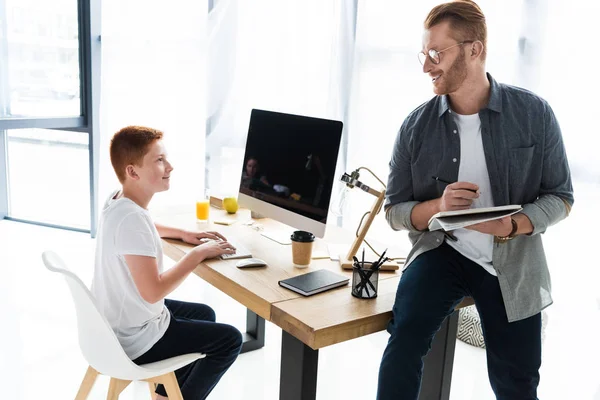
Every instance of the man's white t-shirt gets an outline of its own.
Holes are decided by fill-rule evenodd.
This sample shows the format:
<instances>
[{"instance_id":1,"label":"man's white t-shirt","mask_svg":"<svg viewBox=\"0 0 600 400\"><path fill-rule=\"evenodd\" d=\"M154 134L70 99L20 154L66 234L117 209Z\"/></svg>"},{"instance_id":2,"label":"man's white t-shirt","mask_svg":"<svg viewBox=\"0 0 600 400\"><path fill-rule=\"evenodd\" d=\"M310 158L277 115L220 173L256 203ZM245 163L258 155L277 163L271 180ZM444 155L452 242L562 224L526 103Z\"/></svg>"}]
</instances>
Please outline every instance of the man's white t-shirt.
<instances>
[{"instance_id":1,"label":"man's white t-shirt","mask_svg":"<svg viewBox=\"0 0 600 400\"><path fill-rule=\"evenodd\" d=\"M101 313L105 316L116 335L126 354L133 360L144 354L163 336L169 324L170 314L163 300L153 304L146 302L141 296L134 282L124 256L129 255L156 257L159 273L163 272L163 257L160 237L148 212L130 199L124 197L113 199L118 192L114 192L103 207L98 230L94 276L91 290Z\"/></svg>"},{"instance_id":2,"label":"man's white t-shirt","mask_svg":"<svg viewBox=\"0 0 600 400\"><path fill-rule=\"evenodd\" d=\"M480 197L473 202L472 208L493 207L494 205L481 134L481 122L478 114L468 115L461 115L453 112L458 127L460 138L460 161L458 177L458 181L476 183L479 187ZM454 235L459 241L445 240L449 245L466 257L480 265L492 275L497 275L492 265L493 236L472 230L462 228L454 231Z\"/></svg>"}]
</instances>

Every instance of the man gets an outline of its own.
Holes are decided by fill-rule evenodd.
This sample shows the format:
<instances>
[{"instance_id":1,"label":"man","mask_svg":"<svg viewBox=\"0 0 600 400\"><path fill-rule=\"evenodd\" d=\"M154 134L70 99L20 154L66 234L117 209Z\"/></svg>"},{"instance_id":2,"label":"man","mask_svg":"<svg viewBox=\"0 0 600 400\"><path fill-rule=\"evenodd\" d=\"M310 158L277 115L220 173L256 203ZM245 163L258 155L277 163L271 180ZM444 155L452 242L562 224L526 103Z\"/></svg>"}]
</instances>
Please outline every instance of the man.
<instances>
[{"instance_id":1,"label":"man","mask_svg":"<svg viewBox=\"0 0 600 400\"><path fill-rule=\"evenodd\" d=\"M550 280L540 234L567 216L574 201L569 168L558 124L550 107L545 101L527 90L497 83L485 70L486 48L486 26L484 14L473 1L462 0L439 5L432 9L424 23L423 51L419 56L425 73L431 78L436 96L413 111L405 120L398 134L390 163L390 171L385 207L387 220L394 230L406 229L413 244L397 291L393 314L388 330L391 335L382 359L379 376L378 399L418 399L424 358L436 332L465 296L472 296L480 315L485 339L490 383L498 399L536 399L541 359L541 310L551 304ZM521 203L523 211L513 216L460 229L449 235L439 231L428 232L428 221L436 212ZM454 182L445 187L431 176Z\"/></svg>"},{"instance_id":2,"label":"man","mask_svg":"<svg viewBox=\"0 0 600 400\"><path fill-rule=\"evenodd\" d=\"M113 136L110 147L111 162L122 187L110 196L103 209L98 232L95 268L92 290L99 308L108 321L128 357L137 365L146 364L189 353L203 353L207 356L174 372L185 399L205 399L241 352L242 335L235 327L215 322L215 312L207 305L165 299L203 260L234 252L234 248L218 232L192 232L164 226L153 222L147 208L154 194L169 189L173 168L168 159L162 139L163 133L155 129L137 126L130 126L122 129ZM163 260L161 237L179 239L197 246L167 271L163 271ZM167 399L167 394L162 384L156 390L157 400Z\"/></svg>"}]
</instances>

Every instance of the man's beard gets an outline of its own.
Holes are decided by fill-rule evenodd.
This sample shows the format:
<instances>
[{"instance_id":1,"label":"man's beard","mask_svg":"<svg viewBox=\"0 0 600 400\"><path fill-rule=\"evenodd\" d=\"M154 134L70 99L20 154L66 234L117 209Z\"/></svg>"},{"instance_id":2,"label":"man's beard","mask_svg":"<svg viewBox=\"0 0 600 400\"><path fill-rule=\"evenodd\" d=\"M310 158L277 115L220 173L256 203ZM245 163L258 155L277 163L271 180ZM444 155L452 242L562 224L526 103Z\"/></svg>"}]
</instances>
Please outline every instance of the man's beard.
<instances>
[{"instance_id":1,"label":"man's beard","mask_svg":"<svg viewBox=\"0 0 600 400\"><path fill-rule=\"evenodd\" d=\"M444 75L444 81L442 86L437 90L439 90L438 94L441 95L449 94L457 91L466 79L467 75L466 58L464 48L461 47L460 53L459 55L452 64L448 71Z\"/></svg>"}]
</instances>

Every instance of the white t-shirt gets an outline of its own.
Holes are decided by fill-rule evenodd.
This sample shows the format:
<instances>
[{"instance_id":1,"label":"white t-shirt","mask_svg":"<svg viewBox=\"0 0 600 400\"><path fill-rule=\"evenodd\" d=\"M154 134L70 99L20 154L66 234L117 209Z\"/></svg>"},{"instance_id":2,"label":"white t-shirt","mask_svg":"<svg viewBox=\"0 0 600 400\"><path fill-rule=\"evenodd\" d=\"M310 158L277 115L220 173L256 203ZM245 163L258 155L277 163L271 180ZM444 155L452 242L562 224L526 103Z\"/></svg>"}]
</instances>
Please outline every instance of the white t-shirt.
<instances>
[{"instance_id":1,"label":"white t-shirt","mask_svg":"<svg viewBox=\"0 0 600 400\"><path fill-rule=\"evenodd\" d=\"M494 206L488 171L483 146L481 131L481 122L478 114L468 115L461 115L453 112L458 127L460 138L460 161L458 177L458 181L475 183L479 186L480 197L473 202L472 208L490 207ZM466 257L480 265L492 275L497 275L492 265L493 236L468 229L461 228L453 231L458 241L446 240L448 244Z\"/></svg>"},{"instance_id":2,"label":"white t-shirt","mask_svg":"<svg viewBox=\"0 0 600 400\"><path fill-rule=\"evenodd\" d=\"M104 205L98 229L94 276L91 290L101 313L105 316L116 335L126 354L133 360L144 354L163 336L169 324L170 314L162 300L153 304L146 302L141 296L134 282L124 256L135 255L154 257L157 261L159 273L163 271L163 257L160 237L148 212L130 199L124 197L113 199L118 192L114 192Z\"/></svg>"}]
</instances>

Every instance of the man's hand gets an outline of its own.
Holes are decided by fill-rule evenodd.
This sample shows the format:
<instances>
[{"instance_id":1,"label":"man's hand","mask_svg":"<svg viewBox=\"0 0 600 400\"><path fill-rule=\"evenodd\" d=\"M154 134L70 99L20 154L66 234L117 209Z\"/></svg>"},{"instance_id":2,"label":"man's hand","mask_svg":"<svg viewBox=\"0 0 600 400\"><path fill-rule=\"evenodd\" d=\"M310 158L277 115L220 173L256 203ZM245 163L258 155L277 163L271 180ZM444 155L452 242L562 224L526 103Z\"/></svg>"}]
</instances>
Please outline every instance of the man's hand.
<instances>
[{"instance_id":1,"label":"man's hand","mask_svg":"<svg viewBox=\"0 0 600 400\"><path fill-rule=\"evenodd\" d=\"M512 217L508 216L503 218L495 220L484 222L466 227L466 229L474 230L482 233L502 237L507 237L512 231L512 227L511 218Z\"/></svg>"},{"instance_id":2,"label":"man's hand","mask_svg":"<svg viewBox=\"0 0 600 400\"><path fill-rule=\"evenodd\" d=\"M194 245L199 245L205 242L206 239L217 241L226 241L226 238L218 232L214 231L197 232L191 231L182 231L181 236L181 240L187 243Z\"/></svg>"},{"instance_id":3,"label":"man's hand","mask_svg":"<svg viewBox=\"0 0 600 400\"><path fill-rule=\"evenodd\" d=\"M449 211L469 209L475 199L479 198L479 187L475 184L468 182L456 182L451 184L447 185L440 199L440 211Z\"/></svg>"},{"instance_id":4,"label":"man's hand","mask_svg":"<svg viewBox=\"0 0 600 400\"><path fill-rule=\"evenodd\" d=\"M458 182L447 185L441 197L419 203L413 208L410 216L412 225L418 230L422 231L426 230L428 226L428 222L433 215L441 211L448 211L469 209L475 199L479 197L479 187L475 184L468 182Z\"/></svg>"}]
</instances>

